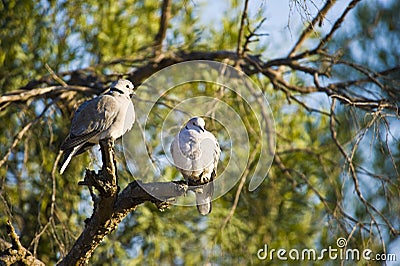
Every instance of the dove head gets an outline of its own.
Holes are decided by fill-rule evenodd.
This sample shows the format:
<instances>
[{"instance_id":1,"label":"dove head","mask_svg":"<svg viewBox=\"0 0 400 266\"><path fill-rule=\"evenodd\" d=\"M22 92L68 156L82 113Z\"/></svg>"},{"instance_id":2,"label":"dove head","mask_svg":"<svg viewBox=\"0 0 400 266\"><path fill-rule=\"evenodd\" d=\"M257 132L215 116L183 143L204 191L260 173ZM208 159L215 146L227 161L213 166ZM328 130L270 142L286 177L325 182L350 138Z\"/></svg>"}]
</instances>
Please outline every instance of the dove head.
<instances>
[{"instance_id":1,"label":"dove head","mask_svg":"<svg viewBox=\"0 0 400 266\"><path fill-rule=\"evenodd\" d=\"M134 93L134 86L131 81L127 80L120 79L112 83L110 89L111 91L115 91L121 94L128 95L126 96L132 97L132 96Z\"/></svg>"},{"instance_id":2,"label":"dove head","mask_svg":"<svg viewBox=\"0 0 400 266\"><path fill-rule=\"evenodd\" d=\"M187 122L186 127L188 129L192 129L198 131L204 132L205 130L205 121L200 117L193 117Z\"/></svg>"}]
</instances>

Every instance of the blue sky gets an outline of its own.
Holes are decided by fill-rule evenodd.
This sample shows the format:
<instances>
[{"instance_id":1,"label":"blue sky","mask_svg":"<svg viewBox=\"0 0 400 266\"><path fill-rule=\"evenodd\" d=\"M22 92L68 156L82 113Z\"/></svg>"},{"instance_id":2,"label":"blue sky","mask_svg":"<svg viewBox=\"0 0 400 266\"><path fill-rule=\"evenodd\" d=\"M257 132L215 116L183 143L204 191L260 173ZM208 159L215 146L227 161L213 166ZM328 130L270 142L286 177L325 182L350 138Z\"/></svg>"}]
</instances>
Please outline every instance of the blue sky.
<instances>
[{"instance_id":1,"label":"blue sky","mask_svg":"<svg viewBox=\"0 0 400 266\"><path fill-rule=\"evenodd\" d=\"M273 51L274 58L286 56L290 49L295 44L302 29L315 15L323 5L325 1L318 0L310 1L306 1L305 5L301 6L294 4L296 2L292 0L269 1L267 0L249 0L249 17L254 17L256 13L262 11L267 19L259 32L270 34L268 36L261 38L260 42L268 46L271 51ZM189 3L199 8L199 12L202 23L215 27L218 27L219 22L224 14L224 12L229 6L230 1L193 0ZM350 0L343 0L336 3L328 13L327 17L322 26L322 30L329 30L337 17L346 7ZM244 1L239 1L240 10L242 10Z\"/></svg>"}]
</instances>

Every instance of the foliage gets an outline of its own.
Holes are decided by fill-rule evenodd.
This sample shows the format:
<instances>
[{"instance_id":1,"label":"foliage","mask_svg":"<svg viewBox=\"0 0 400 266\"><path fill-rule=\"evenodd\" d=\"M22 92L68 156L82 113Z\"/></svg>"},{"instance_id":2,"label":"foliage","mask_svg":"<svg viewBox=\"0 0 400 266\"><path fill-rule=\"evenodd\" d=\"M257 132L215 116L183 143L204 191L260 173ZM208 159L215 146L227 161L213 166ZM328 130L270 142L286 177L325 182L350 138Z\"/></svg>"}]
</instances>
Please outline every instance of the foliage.
<instances>
[{"instance_id":1,"label":"foliage","mask_svg":"<svg viewBox=\"0 0 400 266\"><path fill-rule=\"evenodd\" d=\"M400 69L398 44L400 27L397 17L398 1L377 2L355 1L349 12L337 29L320 27L311 20L335 2L290 1L306 19L305 28L298 32L291 31L294 39L298 38L299 48L287 52L290 56L276 59L274 50L266 49L273 40L262 32L266 14L261 8L256 13L244 12L247 1L231 1L223 13L209 21L201 11L210 2L172 1L170 5L170 18L161 50L157 52L155 45L159 31L162 2L146 0L123 0L111 3L92 1L33 1L15 0L0 2L0 115L2 123L0 127L0 238L7 240L5 222L11 219L23 245L45 264L55 264L66 255L78 237L92 211L92 202L87 188L78 186L85 168L94 166L88 153L75 158L63 176L58 175L59 147L68 130L73 111L85 99L103 91L110 82L121 76L128 76L138 85L158 70L175 62L212 58L242 69L260 87L267 98L275 118L276 136L275 159L267 178L259 188L251 192L247 190L250 175L255 169L256 154L248 166L249 172L244 186L238 182L234 188L213 203L213 211L208 217L200 217L194 207L174 206L162 213L151 203L141 205L120 223L118 229L106 238L96 250L91 260L92 265L157 264L197 265L208 263L225 265L238 264L261 264L256 254L266 243L272 248L314 248L318 250L336 245L336 238L345 237L351 248L369 248L376 253L389 252L398 241L400 202L399 81ZM159 166L158 174L166 180L180 180L180 174L165 163L160 136L160 125L179 99L197 96L220 97L219 86L207 84L185 84L164 95L155 106L147 129L149 149ZM242 116L248 131L251 149L257 149L256 117L249 112L250 107L233 94L225 93L222 99ZM147 178L130 174L121 149L118 145L119 184L122 188L134 180ZM146 91L139 88L135 100L139 104L146 103ZM212 132L221 132L224 126L207 121ZM54 87L49 93L36 94L26 99L22 95ZM337 12L330 22L333 26L344 13ZM6 100L14 92L20 99ZM220 164L222 169L229 159L225 156ZM319 265L336 264L331 261L322 261ZM217 138L227 140L223 131ZM320 23L329 23L321 16ZM306 42L300 41L302 32Z\"/></svg>"}]
</instances>

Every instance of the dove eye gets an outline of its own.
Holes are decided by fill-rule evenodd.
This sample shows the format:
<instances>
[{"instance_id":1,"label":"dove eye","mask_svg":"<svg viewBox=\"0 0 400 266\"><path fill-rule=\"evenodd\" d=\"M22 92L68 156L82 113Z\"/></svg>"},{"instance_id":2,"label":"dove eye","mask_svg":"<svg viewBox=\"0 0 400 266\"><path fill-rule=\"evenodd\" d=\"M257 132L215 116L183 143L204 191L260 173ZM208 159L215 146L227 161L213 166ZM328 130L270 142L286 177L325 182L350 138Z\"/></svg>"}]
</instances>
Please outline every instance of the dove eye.
<instances>
[{"instance_id":1,"label":"dove eye","mask_svg":"<svg viewBox=\"0 0 400 266\"><path fill-rule=\"evenodd\" d=\"M125 87L129 89L129 85L125 85L127 86Z\"/></svg>"}]
</instances>

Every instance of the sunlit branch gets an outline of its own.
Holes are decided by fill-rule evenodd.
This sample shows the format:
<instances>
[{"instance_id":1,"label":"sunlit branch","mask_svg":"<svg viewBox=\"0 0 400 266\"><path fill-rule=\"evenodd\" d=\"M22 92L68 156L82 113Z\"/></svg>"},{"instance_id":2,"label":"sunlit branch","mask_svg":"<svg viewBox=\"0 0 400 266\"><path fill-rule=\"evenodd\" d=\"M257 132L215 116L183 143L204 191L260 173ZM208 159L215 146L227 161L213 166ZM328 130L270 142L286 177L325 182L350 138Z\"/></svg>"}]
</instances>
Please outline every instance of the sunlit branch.
<instances>
[{"instance_id":1,"label":"sunlit branch","mask_svg":"<svg viewBox=\"0 0 400 266\"><path fill-rule=\"evenodd\" d=\"M186 193L187 189L187 185L171 182L165 182L143 183L139 181L135 181L129 184L123 191L119 193L116 165L114 150L114 139L107 139L100 142L103 164L102 170L98 172L86 170L84 181L78 184L87 186L91 192L92 198L94 205L92 216L86 220L86 224L85 228L67 255L58 265L66 265L87 264L93 252L103 239L107 235L116 229L117 225L132 211L139 205L147 201L154 202L161 211L168 206L168 202ZM98 191L98 196L92 191L93 187Z\"/></svg>"}]
</instances>

